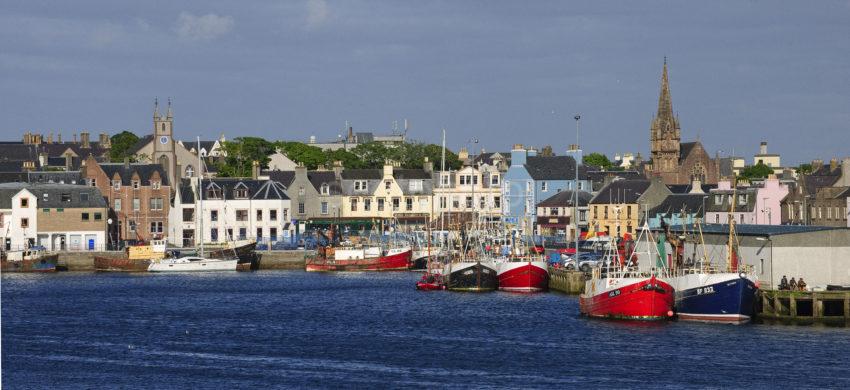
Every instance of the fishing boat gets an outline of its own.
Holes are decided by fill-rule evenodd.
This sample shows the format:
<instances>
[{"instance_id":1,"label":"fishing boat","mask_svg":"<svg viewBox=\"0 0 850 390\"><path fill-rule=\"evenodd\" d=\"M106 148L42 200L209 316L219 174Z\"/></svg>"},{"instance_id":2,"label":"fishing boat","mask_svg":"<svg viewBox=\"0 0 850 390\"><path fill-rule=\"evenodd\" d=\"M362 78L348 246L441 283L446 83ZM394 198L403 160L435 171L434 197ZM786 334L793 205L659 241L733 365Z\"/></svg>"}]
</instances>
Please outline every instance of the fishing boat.
<instances>
[{"instance_id":1,"label":"fishing boat","mask_svg":"<svg viewBox=\"0 0 850 390\"><path fill-rule=\"evenodd\" d=\"M447 289L452 291L481 292L493 291L497 289L499 285L497 266L493 260L489 259L476 260L467 258L462 260L446 264L443 274L447 277Z\"/></svg>"},{"instance_id":2,"label":"fishing boat","mask_svg":"<svg viewBox=\"0 0 850 390\"><path fill-rule=\"evenodd\" d=\"M755 296L758 289L750 268L740 264L734 218L730 218L725 267L720 268L713 265L706 252L700 222L696 224L699 234L700 241L704 254L698 259L695 253L693 258L697 259L693 264L683 265L683 256L687 233L680 237L671 234L669 226L662 220L662 226L664 230L661 234L674 250L674 260L673 275L669 280L675 291L675 310L679 320L688 321L730 323L734 324L748 322L753 316ZM735 205L735 190L733 190L731 205ZM698 243L693 244L695 252ZM658 250L664 250L660 245Z\"/></svg>"},{"instance_id":3,"label":"fishing boat","mask_svg":"<svg viewBox=\"0 0 850 390\"><path fill-rule=\"evenodd\" d=\"M537 292L547 290L549 277L547 261L537 258L526 257L524 258L513 258L499 263L498 278L499 290L517 292Z\"/></svg>"},{"instance_id":4,"label":"fishing boat","mask_svg":"<svg viewBox=\"0 0 850 390\"><path fill-rule=\"evenodd\" d=\"M96 271L103 272L146 272L152 261L162 259L166 257L166 239L160 240L151 240L148 244L131 246L126 249L126 256L117 258L98 256L94 256L94 267Z\"/></svg>"},{"instance_id":5,"label":"fishing boat","mask_svg":"<svg viewBox=\"0 0 850 390\"><path fill-rule=\"evenodd\" d=\"M3 251L0 255L0 271L5 272L57 272L58 254L48 254L43 247L32 247L18 251Z\"/></svg>"},{"instance_id":6,"label":"fishing boat","mask_svg":"<svg viewBox=\"0 0 850 390\"><path fill-rule=\"evenodd\" d=\"M442 274L438 273L430 272L426 272L422 277L416 284L416 289L419 290L431 291L438 290L446 290L446 285L445 280Z\"/></svg>"},{"instance_id":7,"label":"fishing boat","mask_svg":"<svg viewBox=\"0 0 850 390\"><path fill-rule=\"evenodd\" d=\"M391 271L408 270L412 264L411 258L412 252L409 247L391 248L385 249L380 246L318 246L316 255L306 259L305 267L307 272L324 271Z\"/></svg>"},{"instance_id":8,"label":"fishing boat","mask_svg":"<svg viewBox=\"0 0 850 390\"><path fill-rule=\"evenodd\" d=\"M256 253L256 248L257 242L251 239L230 241L219 247L214 247L208 252L208 256L214 258L225 258L234 255L238 258L237 270L244 271L256 270L258 266L258 257Z\"/></svg>"},{"instance_id":9,"label":"fishing boat","mask_svg":"<svg viewBox=\"0 0 850 390\"><path fill-rule=\"evenodd\" d=\"M634 320L664 320L673 316L674 291L672 286L659 277L661 267L645 272L639 270L633 243L627 233L623 240L611 247L606 256L605 268L593 268L590 280L586 281L585 291L580 297L580 313L589 317ZM642 233L649 237L650 232L647 226ZM660 256L657 260L658 264L662 263Z\"/></svg>"}]
</instances>

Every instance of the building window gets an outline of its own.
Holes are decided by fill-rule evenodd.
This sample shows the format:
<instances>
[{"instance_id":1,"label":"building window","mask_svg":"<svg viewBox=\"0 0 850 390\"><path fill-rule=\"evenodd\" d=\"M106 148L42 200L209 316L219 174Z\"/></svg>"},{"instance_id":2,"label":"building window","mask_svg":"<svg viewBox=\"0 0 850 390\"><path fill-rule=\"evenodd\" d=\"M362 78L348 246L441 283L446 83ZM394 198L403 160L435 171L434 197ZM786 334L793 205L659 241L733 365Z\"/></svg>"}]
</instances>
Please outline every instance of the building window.
<instances>
[{"instance_id":1,"label":"building window","mask_svg":"<svg viewBox=\"0 0 850 390\"><path fill-rule=\"evenodd\" d=\"M452 196L452 208L454 209L458 209L459 207L459 197L457 196Z\"/></svg>"},{"instance_id":2,"label":"building window","mask_svg":"<svg viewBox=\"0 0 850 390\"><path fill-rule=\"evenodd\" d=\"M27 218L21 218L21 224L20 222L21 228L25 229L29 227L29 219Z\"/></svg>"},{"instance_id":3,"label":"building window","mask_svg":"<svg viewBox=\"0 0 850 390\"><path fill-rule=\"evenodd\" d=\"M542 182L541 183L541 191L543 192L547 192L548 190L548 182L544 182L546 181Z\"/></svg>"},{"instance_id":4,"label":"building window","mask_svg":"<svg viewBox=\"0 0 850 390\"><path fill-rule=\"evenodd\" d=\"M328 202L321 202L320 207L321 214L326 215L328 214Z\"/></svg>"},{"instance_id":5,"label":"building window","mask_svg":"<svg viewBox=\"0 0 850 390\"><path fill-rule=\"evenodd\" d=\"M136 231L136 227L137 225L135 220L130 220L128 224L128 227L130 232L134 232Z\"/></svg>"},{"instance_id":6,"label":"building window","mask_svg":"<svg viewBox=\"0 0 850 390\"><path fill-rule=\"evenodd\" d=\"M61 193L60 196L60 201L63 202L71 202L71 197L70 193Z\"/></svg>"},{"instance_id":7,"label":"building window","mask_svg":"<svg viewBox=\"0 0 850 390\"><path fill-rule=\"evenodd\" d=\"M465 201L465 208L472 208L473 206L473 200L471 196L466 196Z\"/></svg>"},{"instance_id":8,"label":"building window","mask_svg":"<svg viewBox=\"0 0 850 390\"><path fill-rule=\"evenodd\" d=\"M370 211L371 209L371 198L365 198L364 201L364 211Z\"/></svg>"},{"instance_id":9,"label":"building window","mask_svg":"<svg viewBox=\"0 0 850 390\"><path fill-rule=\"evenodd\" d=\"M385 183L385 190L389 191L390 189L391 191L391 186L392 182L390 180L386 180Z\"/></svg>"},{"instance_id":10,"label":"building window","mask_svg":"<svg viewBox=\"0 0 850 390\"><path fill-rule=\"evenodd\" d=\"M91 178L90 180L89 178L89 185L93 187L96 187L96 180L95 178Z\"/></svg>"},{"instance_id":11,"label":"building window","mask_svg":"<svg viewBox=\"0 0 850 390\"><path fill-rule=\"evenodd\" d=\"M351 198L350 201L350 211L354 212L357 211L357 207L358 199L356 198Z\"/></svg>"},{"instance_id":12,"label":"building window","mask_svg":"<svg viewBox=\"0 0 850 390\"><path fill-rule=\"evenodd\" d=\"M405 198L406 207L406 211L412 211L413 209L413 198L409 197Z\"/></svg>"},{"instance_id":13,"label":"building window","mask_svg":"<svg viewBox=\"0 0 850 390\"><path fill-rule=\"evenodd\" d=\"M132 187L134 190L138 190L140 187L140 181L138 180L133 180L132 183Z\"/></svg>"},{"instance_id":14,"label":"building window","mask_svg":"<svg viewBox=\"0 0 850 390\"><path fill-rule=\"evenodd\" d=\"M583 210L579 211L579 221L584 222L588 221L587 220L587 212L586 210Z\"/></svg>"},{"instance_id":15,"label":"building window","mask_svg":"<svg viewBox=\"0 0 850 390\"><path fill-rule=\"evenodd\" d=\"M385 209L385 199L383 198L378 198L377 201L377 210L380 211L384 211Z\"/></svg>"},{"instance_id":16,"label":"building window","mask_svg":"<svg viewBox=\"0 0 850 390\"><path fill-rule=\"evenodd\" d=\"M20 201L20 207L23 208L28 208L28 204L29 204L28 198L21 198Z\"/></svg>"},{"instance_id":17,"label":"building window","mask_svg":"<svg viewBox=\"0 0 850 390\"><path fill-rule=\"evenodd\" d=\"M492 175L490 178L490 184L491 186L495 186L499 184L499 175Z\"/></svg>"},{"instance_id":18,"label":"building window","mask_svg":"<svg viewBox=\"0 0 850 390\"><path fill-rule=\"evenodd\" d=\"M140 199L138 198L134 198L133 201L133 211L139 211L140 209Z\"/></svg>"},{"instance_id":19,"label":"building window","mask_svg":"<svg viewBox=\"0 0 850 390\"><path fill-rule=\"evenodd\" d=\"M300 214L304 214L305 212L305 203L303 202L299 202L298 205L298 213Z\"/></svg>"},{"instance_id":20,"label":"building window","mask_svg":"<svg viewBox=\"0 0 850 390\"><path fill-rule=\"evenodd\" d=\"M248 210L244 209L239 209L241 210L236 210L236 220L242 222L248 221Z\"/></svg>"},{"instance_id":21,"label":"building window","mask_svg":"<svg viewBox=\"0 0 850 390\"><path fill-rule=\"evenodd\" d=\"M747 195L745 194L741 194L743 195L739 195L738 200L738 205L746 205L747 203Z\"/></svg>"},{"instance_id":22,"label":"building window","mask_svg":"<svg viewBox=\"0 0 850 390\"><path fill-rule=\"evenodd\" d=\"M257 241L261 241L263 237L263 229L261 228L257 228L256 231L256 237Z\"/></svg>"},{"instance_id":23,"label":"building window","mask_svg":"<svg viewBox=\"0 0 850 390\"><path fill-rule=\"evenodd\" d=\"M248 190L245 188L239 188L234 190L234 198L237 199L247 199L248 197Z\"/></svg>"},{"instance_id":24,"label":"building window","mask_svg":"<svg viewBox=\"0 0 850 390\"><path fill-rule=\"evenodd\" d=\"M115 199L114 202L114 210L117 211L121 211L122 201L121 199Z\"/></svg>"},{"instance_id":25,"label":"building window","mask_svg":"<svg viewBox=\"0 0 850 390\"><path fill-rule=\"evenodd\" d=\"M553 216L558 216L559 214L559 208L555 207L551 207L553 208L550 208L550 215Z\"/></svg>"},{"instance_id":26,"label":"building window","mask_svg":"<svg viewBox=\"0 0 850 390\"><path fill-rule=\"evenodd\" d=\"M256 215L256 221L262 221L263 219L263 212L261 209L257 209L255 213Z\"/></svg>"},{"instance_id":27,"label":"building window","mask_svg":"<svg viewBox=\"0 0 850 390\"><path fill-rule=\"evenodd\" d=\"M329 195L329 185L325 183L323 183L320 188L321 195Z\"/></svg>"},{"instance_id":28,"label":"building window","mask_svg":"<svg viewBox=\"0 0 850 390\"><path fill-rule=\"evenodd\" d=\"M157 190L161 188L161 182L159 181L151 181L151 185L152 189Z\"/></svg>"},{"instance_id":29,"label":"building window","mask_svg":"<svg viewBox=\"0 0 850 390\"><path fill-rule=\"evenodd\" d=\"M608 205L604 206L604 219L608 219L608 206L606 206Z\"/></svg>"},{"instance_id":30,"label":"building window","mask_svg":"<svg viewBox=\"0 0 850 390\"><path fill-rule=\"evenodd\" d=\"M358 180L354 181L354 191L367 191L367 181L365 180Z\"/></svg>"},{"instance_id":31,"label":"building window","mask_svg":"<svg viewBox=\"0 0 850 390\"><path fill-rule=\"evenodd\" d=\"M269 212L269 220L272 221L277 221L277 209L270 209Z\"/></svg>"},{"instance_id":32,"label":"building window","mask_svg":"<svg viewBox=\"0 0 850 390\"><path fill-rule=\"evenodd\" d=\"M494 203L494 207L499 208L501 208L501 197L499 196L494 196L493 199Z\"/></svg>"},{"instance_id":33,"label":"building window","mask_svg":"<svg viewBox=\"0 0 850 390\"><path fill-rule=\"evenodd\" d=\"M210 210L210 218L211 222L217 222L218 220L218 210Z\"/></svg>"},{"instance_id":34,"label":"building window","mask_svg":"<svg viewBox=\"0 0 850 390\"><path fill-rule=\"evenodd\" d=\"M243 240L247 238L247 229L243 227L241 228L239 228L239 237L237 237L241 240Z\"/></svg>"},{"instance_id":35,"label":"building window","mask_svg":"<svg viewBox=\"0 0 850 390\"><path fill-rule=\"evenodd\" d=\"M423 181L421 180L411 180L409 183L409 190L412 191L422 191L423 189Z\"/></svg>"},{"instance_id":36,"label":"building window","mask_svg":"<svg viewBox=\"0 0 850 390\"><path fill-rule=\"evenodd\" d=\"M400 205L400 198L396 197L395 197L393 198L392 199L392 211L395 211L393 212L399 211Z\"/></svg>"},{"instance_id":37,"label":"building window","mask_svg":"<svg viewBox=\"0 0 850 390\"><path fill-rule=\"evenodd\" d=\"M284 208L283 211L282 217L283 221L287 221L289 220L288 215L288 208Z\"/></svg>"},{"instance_id":38,"label":"building window","mask_svg":"<svg viewBox=\"0 0 850 390\"><path fill-rule=\"evenodd\" d=\"M719 223L719 214L715 214L715 223Z\"/></svg>"},{"instance_id":39,"label":"building window","mask_svg":"<svg viewBox=\"0 0 850 390\"><path fill-rule=\"evenodd\" d=\"M99 221L102 220L102 213L101 213L97 212L99 213L94 213L94 219L95 221Z\"/></svg>"},{"instance_id":40,"label":"building window","mask_svg":"<svg viewBox=\"0 0 850 390\"><path fill-rule=\"evenodd\" d=\"M269 241L273 242L277 241L277 228L270 228L269 231Z\"/></svg>"},{"instance_id":41,"label":"building window","mask_svg":"<svg viewBox=\"0 0 850 390\"><path fill-rule=\"evenodd\" d=\"M207 190L207 199L221 199L221 194L222 192L220 188L216 187L209 187Z\"/></svg>"},{"instance_id":42,"label":"building window","mask_svg":"<svg viewBox=\"0 0 850 390\"><path fill-rule=\"evenodd\" d=\"M723 202L723 196L721 195L715 195L714 197L714 201L715 205L721 205Z\"/></svg>"},{"instance_id":43,"label":"building window","mask_svg":"<svg viewBox=\"0 0 850 390\"><path fill-rule=\"evenodd\" d=\"M153 211L159 211L163 210L163 199L161 198L150 198L150 210Z\"/></svg>"},{"instance_id":44,"label":"building window","mask_svg":"<svg viewBox=\"0 0 850 390\"><path fill-rule=\"evenodd\" d=\"M185 172L185 176L186 178L190 178L194 176L194 167L193 169L192 165L187 165L184 172Z\"/></svg>"},{"instance_id":45,"label":"building window","mask_svg":"<svg viewBox=\"0 0 850 390\"><path fill-rule=\"evenodd\" d=\"M195 211L194 208L184 208L183 211L183 219L182 217L183 222L190 222L194 221L194 215Z\"/></svg>"},{"instance_id":46,"label":"building window","mask_svg":"<svg viewBox=\"0 0 850 390\"><path fill-rule=\"evenodd\" d=\"M631 218L632 212L632 207L633 206L629 205L627 207L627 218Z\"/></svg>"},{"instance_id":47,"label":"building window","mask_svg":"<svg viewBox=\"0 0 850 390\"><path fill-rule=\"evenodd\" d=\"M116 191L120 190L121 182L120 180L112 180L112 185L114 190Z\"/></svg>"},{"instance_id":48,"label":"building window","mask_svg":"<svg viewBox=\"0 0 850 390\"><path fill-rule=\"evenodd\" d=\"M441 174L441 186L448 186L449 184L450 175L443 173L445 174Z\"/></svg>"},{"instance_id":49,"label":"building window","mask_svg":"<svg viewBox=\"0 0 850 390\"><path fill-rule=\"evenodd\" d=\"M442 196L438 199L440 199L439 203L441 209L445 209L447 205L447 198L444 196Z\"/></svg>"},{"instance_id":50,"label":"building window","mask_svg":"<svg viewBox=\"0 0 850 390\"><path fill-rule=\"evenodd\" d=\"M150 225L150 233L155 234L159 234L163 233L163 222L159 221L157 222L151 222Z\"/></svg>"},{"instance_id":51,"label":"building window","mask_svg":"<svg viewBox=\"0 0 850 390\"><path fill-rule=\"evenodd\" d=\"M84 221L89 221L90 219L90 213L82 213L81 216L81 220Z\"/></svg>"},{"instance_id":52,"label":"building window","mask_svg":"<svg viewBox=\"0 0 850 390\"><path fill-rule=\"evenodd\" d=\"M217 228L211 228L210 233L211 240L212 242L216 242L218 241L218 237L219 229Z\"/></svg>"}]
</instances>

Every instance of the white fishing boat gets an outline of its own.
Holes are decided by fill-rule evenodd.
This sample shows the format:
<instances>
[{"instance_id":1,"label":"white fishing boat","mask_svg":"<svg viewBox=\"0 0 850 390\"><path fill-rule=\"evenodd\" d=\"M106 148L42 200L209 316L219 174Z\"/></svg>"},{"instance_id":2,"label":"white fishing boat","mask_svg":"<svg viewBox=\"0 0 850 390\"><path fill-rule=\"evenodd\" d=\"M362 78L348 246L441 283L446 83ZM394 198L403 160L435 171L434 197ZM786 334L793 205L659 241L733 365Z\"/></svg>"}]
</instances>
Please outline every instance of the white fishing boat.
<instances>
[{"instance_id":1,"label":"white fishing boat","mask_svg":"<svg viewBox=\"0 0 850 390\"><path fill-rule=\"evenodd\" d=\"M163 259L151 262L148 268L148 272L188 272L211 271L235 271L238 259L211 259L195 256L186 256L186 257Z\"/></svg>"}]
</instances>

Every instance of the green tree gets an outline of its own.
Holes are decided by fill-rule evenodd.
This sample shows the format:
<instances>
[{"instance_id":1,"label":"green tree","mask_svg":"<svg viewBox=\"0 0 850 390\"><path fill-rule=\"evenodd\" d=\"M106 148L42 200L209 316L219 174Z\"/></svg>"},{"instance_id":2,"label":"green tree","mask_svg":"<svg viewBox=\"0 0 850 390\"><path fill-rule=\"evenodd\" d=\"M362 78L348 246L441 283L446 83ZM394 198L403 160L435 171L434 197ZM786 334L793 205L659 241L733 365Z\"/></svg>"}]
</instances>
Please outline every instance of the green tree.
<instances>
[{"instance_id":1,"label":"green tree","mask_svg":"<svg viewBox=\"0 0 850 390\"><path fill-rule=\"evenodd\" d=\"M304 165L307 169L315 169L320 165L328 162L328 157L322 149L315 146L309 145L299 142L293 142L281 141L274 144L278 149L290 159L294 162Z\"/></svg>"},{"instance_id":2,"label":"green tree","mask_svg":"<svg viewBox=\"0 0 850 390\"><path fill-rule=\"evenodd\" d=\"M613 164L606 155L597 152L593 152L588 154L583 157L583 164L587 165L599 167L607 170L611 168Z\"/></svg>"},{"instance_id":3,"label":"green tree","mask_svg":"<svg viewBox=\"0 0 850 390\"><path fill-rule=\"evenodd\" d=\"M809 163L801 163L797 168L797 173L800 174L811 174L812 172L812 165Z\"/></svg>"},{"instance_id":4,"label":"green tree","mask_svg":"<svg viewBox=\"0 0 850 390\"><path fill-rule=\"evenodd\" d=\"M390 156L390 152L387 147L380 143L374 142L369 142L371 143L359 144L350 151L357 156L363 163L363 168L381 168L387 160L396 156Z\"/></svg>"},{"instance_id":5,"label":"green tree","mask_svg":"<svg viewBox=\"0 0 850 390\"><path fill-rule=\"evenodd\" d=\"M326 157L326 165L330 167L336 161L341 161L344 168L355 169L363 168L365 165L361 159L353 152L342 149L338 149L336 150L331 150L325 151Z\"/></svg>"},{"instance_id":6,"label":"green tree","mask_svg":"<svg viewBox=\"0 0 850 390\"><path fill-rule=\"evenodd\" d=\"M217 163L218 169L218 175L224 177L250 177L253 165L253 161L259 161L261 168L267 168L270 160L269 155L275 152L275 144L259 137L237 137L231 141L227 141L222 144L222 149L227 155L223 160Z\"/></svg>"},{"instance_id":7,"label":"green tree","mask_svg":"<svg viewBox=\"0 0 850 390\"><path fill-rule=\"evenodd\" d=\"M739 178L745 179L764 178L773 173L773 169L769 167L761 162L760 162L755 165L749 166L742 170Z\"/></svg>"},{"instance_id":8,"label":"green tree","mask_svg":"<svg viewBox=\"0 0 850 390\"><path fill-rule=\"evenodd\" d=\"M440 169L442 154L442 145L428 144L423 147L424 150L423 155L429 158L429 160L433 162L436 170ZM447 148L445 152L445 165L447 170L456 170L461 168L462 164L456 153L453 152Z\"/></svg>"},{"instance_id":9,"label":"green tree","mask_svg":"<svg viewBox=\"0 0 850 390\"><path fill-rule=\"evenodd\" d=\"M139 141L139 137L133 133L127 130L125 130L110 137L111 146L109 154L111 162L119 162L123 161L125 157L128 157L135 161L134 156L129 155L130 149Z\"/></svg>"}]
</instances>

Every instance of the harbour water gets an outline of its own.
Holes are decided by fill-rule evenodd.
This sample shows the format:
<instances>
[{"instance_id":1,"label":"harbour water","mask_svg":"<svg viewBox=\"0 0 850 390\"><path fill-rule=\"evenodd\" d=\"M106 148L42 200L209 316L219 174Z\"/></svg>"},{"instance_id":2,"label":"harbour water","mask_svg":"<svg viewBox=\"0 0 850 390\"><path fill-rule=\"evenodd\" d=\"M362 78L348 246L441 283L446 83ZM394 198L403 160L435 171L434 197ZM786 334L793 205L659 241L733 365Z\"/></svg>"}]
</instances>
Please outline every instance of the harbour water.
<instances>
[{"instance_id":1,"label":"harbour water","mask_svg":"<svg viewBox=\"0 0 850 390\"><path fill-rule=\"evenodd\" d=\"M414 291L416 273L353 273L319 274L294 271L176 275L65 273L50 275L3 275L2 280L2 388L202 388L299 387L427 387L552 388L575 387L787 387L850 388L850 327L759 325L713 325L689 323L631 323L594 320L579 317L577 297L553 293L526 295L497 292L482 294Z\"/></svg>"}]
</instances>

